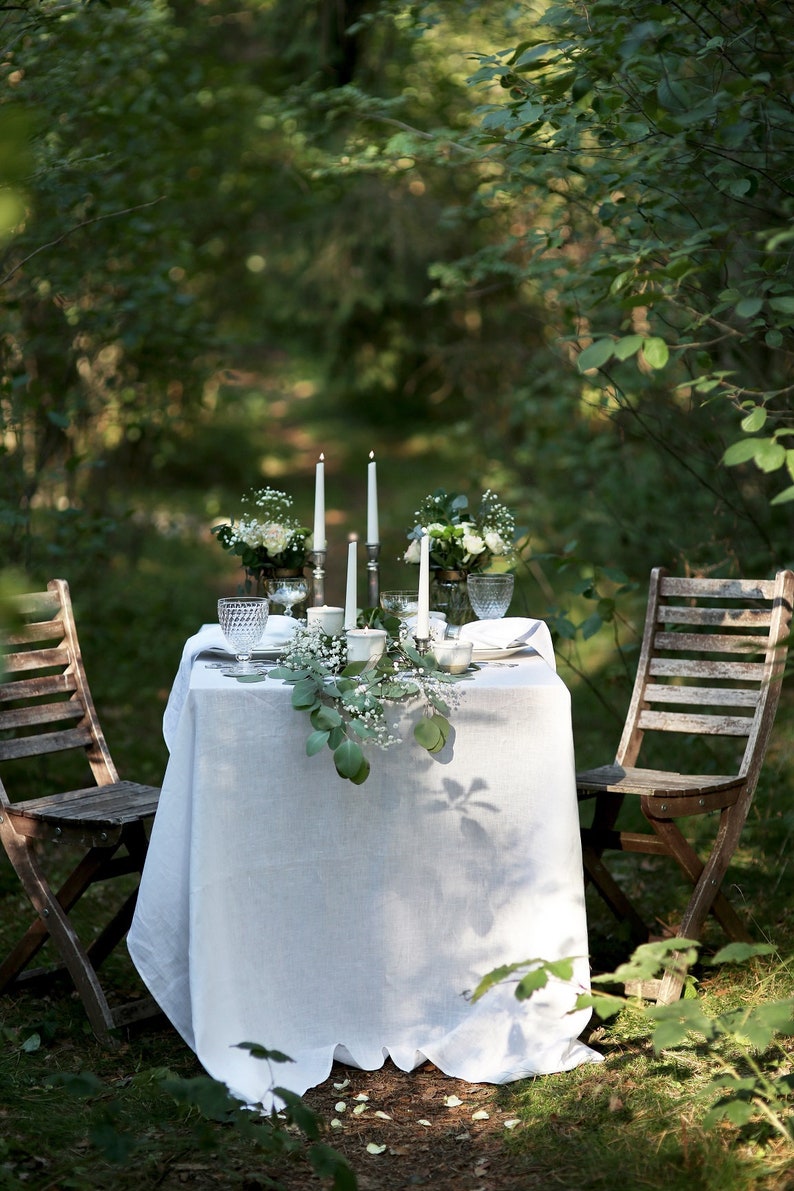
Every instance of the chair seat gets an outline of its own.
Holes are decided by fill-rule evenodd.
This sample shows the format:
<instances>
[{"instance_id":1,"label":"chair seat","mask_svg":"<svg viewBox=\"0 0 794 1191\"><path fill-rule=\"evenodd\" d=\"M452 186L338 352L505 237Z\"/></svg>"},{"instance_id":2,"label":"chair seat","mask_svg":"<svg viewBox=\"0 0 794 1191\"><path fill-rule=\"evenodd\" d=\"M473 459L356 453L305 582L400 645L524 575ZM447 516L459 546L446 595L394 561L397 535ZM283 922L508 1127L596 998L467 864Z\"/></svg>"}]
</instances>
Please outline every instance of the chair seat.
<instances>
[{"instance_id":1,"label":"chair seat","mask_svg":"<svg viewBox=\"0 0 794 1191\"><path fill-rule=\"evenodd\" d=\"M611 792L623 794L662 795L672 798L680 798L740 789L745 782L736 775L718 775L688 774L609 764L577 773L577 789L586 796L588 793Z\"/></svg>"},{"instance_id":2,"label":"chair seat","mask_svg":"<svg viewBox=\"0 0 794 1191\"><path fill-rule=\"evenodd\" d=\"M117 827L155 815L160 789L128 781L120 781L111 784L80 789L15 803L4 810L12 820L18 816L58 825L95 828L104 826Z\"/></svg>"}]
</instances>

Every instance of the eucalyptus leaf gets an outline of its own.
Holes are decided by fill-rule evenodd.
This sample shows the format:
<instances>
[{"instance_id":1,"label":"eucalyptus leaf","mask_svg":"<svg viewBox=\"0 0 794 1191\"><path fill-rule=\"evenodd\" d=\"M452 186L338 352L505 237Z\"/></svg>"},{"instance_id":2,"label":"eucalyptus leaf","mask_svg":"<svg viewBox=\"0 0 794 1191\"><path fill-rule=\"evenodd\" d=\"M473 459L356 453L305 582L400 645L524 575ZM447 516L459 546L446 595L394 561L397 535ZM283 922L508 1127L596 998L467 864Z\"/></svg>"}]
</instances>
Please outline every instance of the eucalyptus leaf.
<instances>
[{"instance_id":1,"label":"eucalyptus leaf","mask_svg":"<svg viewBox=\"0 0 794 1191\"><path fill-rule=\"evenodd\" d=\"M314 707L319 703L317 685L316 681L310 678L305 678L295 684L292 695L292 706L297 709L306 710Z\"/></svg>"},{"instance_id":2,"label":"eucalyptus leaf","mask_svg":"<svg viewBox=\"0 0 794 1191\"><path fill-rule=\"evenodd\" d=\"M364 759L360 746L350 739L345 739L334 749L333 756L336 769L341 777L352 780L360 773Z\"/></svg>"},{"instance_id":3,"label":"eucalyptus leaf","mask_svg":"<svg viewBox=\"0 0 794 1191\"><path fill-rule=\"evenodd\" d=\"M342 716L336 708L326 705L322 705L313 709L310 716L311 722L314 727L319 730L329 730L342 724Z\"/></svg>"},{"instance_id":4,"label":"eucalyptus leaf","mask_svg":"<svg viewBox=\"0 0 794 1191\"><path fill-rule=\"evenodd\" d=\"M329 731L325 730L318 730L310 734L306 742L306 752L307 756L311 756L315 755L319 752L328 744L330 735Z\"/></svg>"},{"instance_id":5,"label":"eucalyptus leaf","mask_svg":"<svg viewBox=\"0 0 794 1191\"><path fill-rule=\"evenodd\" d=\"M428 751L432 751L443 745L443 738L441 730L439 726L435 721L435 717L422 717L417 723L414 728L414 736L417 742Z\"/></svg>"}]
</instances>

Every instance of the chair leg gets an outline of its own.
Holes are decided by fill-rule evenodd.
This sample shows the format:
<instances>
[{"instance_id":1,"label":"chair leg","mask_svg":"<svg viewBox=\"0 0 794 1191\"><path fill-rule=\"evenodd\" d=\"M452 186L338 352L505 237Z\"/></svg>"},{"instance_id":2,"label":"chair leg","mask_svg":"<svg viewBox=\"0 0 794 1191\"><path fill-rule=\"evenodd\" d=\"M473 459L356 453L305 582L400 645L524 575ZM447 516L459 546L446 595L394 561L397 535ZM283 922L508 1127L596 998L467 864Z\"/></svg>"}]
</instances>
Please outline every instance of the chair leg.
<instances>
[{"instance_id":1,"label":"chair leg","mask_svg":"<svg viewBox=\"0 0 794 1191\"><path fill-rule=\"evenodd\" d=\"M709 858L705 865L672 820L649 819L658 836L664 840L671 854L694 887L679 928L681 937L696 940L700 938L708 913L713 913L730 939L736 941L752 942L752 936L720 888L728 863L725 857L732 855L733 848L725 848L724 839L738 832L730 816L731 807L721 812L721 823ZM664 973L656 1003L665 1004L672 1003L680 998L687 969L675 961L679 958L674 954L671 964Z\"/></svg>"},{"instance_id":2,"label":"chair leg","mask_svg":"<svg viewBox=\"0 0 794 1191\"><path fill-rule=\"evenodd\" d=\"M7 955L0 967L0 993L15 982L23 971L36 956L51 935L46 920L39 915L31 924L27 931ZM112 853L115 849L91 849L68 876L56 895L59 904L67 914L86 890L95 880L108 859L108 852ZM33 850L34 845L29 841L20 848L25 851ZM10 836L6 835L2 838L7 841ZM12 859L15 869L17 863ZM48 889L50 883L45 881Z\"/></svg>"},{"instance_id":3,"label":"chair leg","mask_svg":"<svg viewBox=\"0 0 794 1191\"><path fill-rule=\"evenodd\" d=\"M655 832L665 843L670 853L693 885L693 891L681 920L680 931L682 937L699 939L708 914L712 912L731 941L752 942L752 936L720 887L728 865L725 857L732 855L733 849L724 847L720 836L731 830L728 811L722 811L723 820L709 858L705 865L673 821L650 819Z\"/></svg>"},{"instance_id":4,"label":"chair leg","mask_svg":"<svg viewBox=\"0 0 794 1191\"><path fill-rule=\"evenodd\" d=\"M69 919L68 914L50 886L34 851L35 846L14 831L6 816L2 816L0 834L8 856L41 920L43 931L51 936L82 1000L91 1025L99 1041L105 1046L115 1047L118 1043L109 1033L114 1027L113 1015L90 960ZM33 953L42 945L43 939L35 947Z\"/></svg>"}]
</instances>

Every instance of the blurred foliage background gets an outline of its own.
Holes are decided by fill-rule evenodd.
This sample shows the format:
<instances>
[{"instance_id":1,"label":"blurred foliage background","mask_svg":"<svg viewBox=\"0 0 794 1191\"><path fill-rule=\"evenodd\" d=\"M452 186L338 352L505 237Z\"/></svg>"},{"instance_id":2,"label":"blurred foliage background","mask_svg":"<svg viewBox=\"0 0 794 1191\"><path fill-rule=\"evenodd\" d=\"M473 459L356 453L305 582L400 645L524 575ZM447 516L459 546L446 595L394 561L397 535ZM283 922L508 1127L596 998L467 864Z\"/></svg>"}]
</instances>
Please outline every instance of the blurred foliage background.
<instances>
[{"instance_id":1,"label":"blurred foliage background","mask_svg":"<svg viewBox=\"0 0 794 1191\"><path fill-rule=\"evenodd\" d=\"M791 4L638 5L448 0L207 0L25 1L0 13L0 214L3 226L0 271L0 561L37 585L56 573L70 579L99 703L116 721L122 765L145 748L152 771L162 770L164 751L132 725L156 725L184 637L214 614L214 600L239 578L208 532L252 484L282 486L310 521L314 462L324 450L329 491L328 598L341 599L346 536L362 532L368 452L379 460L383 586L408 582L401 556L415 507L437 485L472 495L492 486L515 511L524 532L517 610L548 616L582 702L596 673L608 726L580 713L583 761L592 720L602 747L622 716L635 617L652 564L693 572L768 574L791 560L792 512L785 496L792 317L790 152L793 127L786 36Z\"/></svg>"}]
</instances>

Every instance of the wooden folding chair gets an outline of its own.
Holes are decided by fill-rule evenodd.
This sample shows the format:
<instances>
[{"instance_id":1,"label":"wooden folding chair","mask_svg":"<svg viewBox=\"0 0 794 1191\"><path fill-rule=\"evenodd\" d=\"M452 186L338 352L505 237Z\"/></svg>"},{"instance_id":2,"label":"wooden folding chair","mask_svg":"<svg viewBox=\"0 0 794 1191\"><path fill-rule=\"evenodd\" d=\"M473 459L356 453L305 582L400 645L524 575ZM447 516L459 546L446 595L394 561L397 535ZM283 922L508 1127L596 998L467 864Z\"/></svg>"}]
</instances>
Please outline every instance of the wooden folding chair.
<instances>
[{"instance_id":1,"label":"wooden folding chair","mask_svg":"<svg viewBox=\"0 0 794 1191\"><path fill-rule=\"evenodd\" d=\"M157 808L159 789L119 779L102 732L87 684L67 582L53 579L44 592L20 596L14 602L19 619L6 638L6 652L0 659L0 763L76 750L83 755L88 786L13 802L0 779L0 840L38 916L0 965L0 992L13 990L33 980L46 983L66 968L79 994L97 1038L108 1046L116 1043L109 1031L157 1012L150 998L111 1009L96 970L126 934L134 909L138 881L90 944L81 941L70 915L79 899L94 882L142 871L148 840L146 824ZM69 844L78 849L79 860L55 892L48 875ZM49 937L63 962L54 968L30 970L29 965Z\"/></svg>"},{"instance_id":2,"label":"wooden folding chair","mask_svg":"<svg viewBox=\"0 0 794 1191\"><path fill-rule=\"evenodd\" d=\"M650 933L642 916L603 862L604 853L612 850L670 856L676 862L693 888L676 934L697 941L709 913L713 914L731 940L751 941L750 934L720 888L746 819L768 744L779 697L788 648L794 590L794 572L782 571L772 580L678 578L659 568L652 570L641 653L632 698L614 763L577 774L579 798L596 801L592 825L582 829L584 872L615 915L629 924L634 942L647 940ZM641 746L644 758L657 732L729 738L735 764L727 774L682 773L665 763L672 746L666 736L664 769L638 768ZM682 830L683 819L712 814L716 819L710 851L703 861ZM675 963L653 990L641 990L664 1004L679 998L686 973ZM637 804L650 830L625 830L620 826L630 803Z\"/></svg>"}]
</instances>

